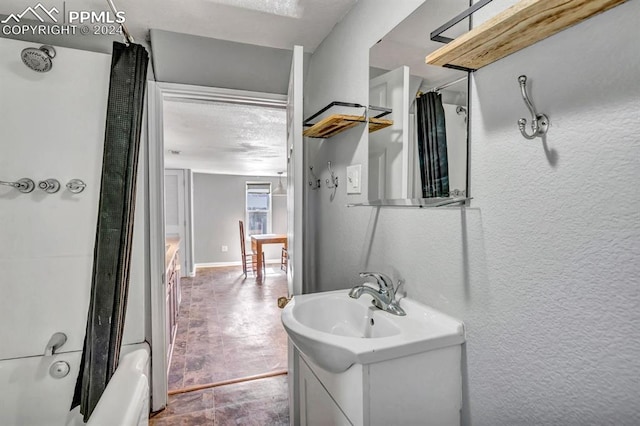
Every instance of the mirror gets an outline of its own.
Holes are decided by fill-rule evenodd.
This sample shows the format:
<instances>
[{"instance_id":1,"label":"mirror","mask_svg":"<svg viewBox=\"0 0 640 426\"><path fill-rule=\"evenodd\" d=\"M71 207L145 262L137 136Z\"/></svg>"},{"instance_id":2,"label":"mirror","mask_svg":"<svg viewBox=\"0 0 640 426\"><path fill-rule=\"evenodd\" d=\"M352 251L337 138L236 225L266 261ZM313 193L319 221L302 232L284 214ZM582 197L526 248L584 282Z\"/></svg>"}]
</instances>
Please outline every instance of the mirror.
<instances>
[{"instance_id":1,"label":"mirror","mask_svg":"<svg viewBox=\"0 0 640 426\"><path fill-rule=\"evenodd\" d=\"M393 125L369 134L368 200L372 204L432 204L437 201L467 196L468 122L467 118L468 72L424 64L427 54L445 45L428 39L430 33L469 7L469 0L427 0L417 9L370 49L370 90L369 105L392 109L392 113L382 118L393 120ZM467 18L442 34L452 39L468 31L469 24Z\"/></svg>"}]
</instances>

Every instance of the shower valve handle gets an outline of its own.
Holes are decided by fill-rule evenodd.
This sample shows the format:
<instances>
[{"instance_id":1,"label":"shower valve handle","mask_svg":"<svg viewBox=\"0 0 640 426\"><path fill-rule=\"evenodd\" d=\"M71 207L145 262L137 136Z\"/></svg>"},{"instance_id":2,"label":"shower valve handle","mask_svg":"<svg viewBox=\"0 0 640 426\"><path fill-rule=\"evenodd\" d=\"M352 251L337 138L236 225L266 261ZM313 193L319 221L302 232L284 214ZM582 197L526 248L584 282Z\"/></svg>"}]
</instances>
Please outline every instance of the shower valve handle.
<instances>
[{"instance_id":1,"label":"shower valve handle","mask_svg":"<svg viewBox=\"0 0 640 426\"><path fill-rule=\"evenodd\" d=\"M38 187L48 193L54 193L58 192L60 188L60 184L58 180L51 178L46 180L38 182Z\"/></svg>"},{"instance_id":2,"label":"shower valve handle","mask_svg":"<svg viewBox=\"0 0 640 426\"><path fill-rule=\"evenodd\" d=\"M23 178L15 182L10 182L0 181L0 185L10 186L15 188L19 190L20 192L24 193L28 193L32 192L35 186L33 180L27 178Z\"/></svg>"},{"instance_id":3,"label":"shower valve handle","mask_svg":"<svg viewBox=\"0 0 640 426\"><path fill-rule=\"evenodd\" d=\"M86 187L86 185L82 180L78 179L72 179L72 180L68 182L66 186L69 191L75 194L82 192Z\"/></svg>"}]
</instances>

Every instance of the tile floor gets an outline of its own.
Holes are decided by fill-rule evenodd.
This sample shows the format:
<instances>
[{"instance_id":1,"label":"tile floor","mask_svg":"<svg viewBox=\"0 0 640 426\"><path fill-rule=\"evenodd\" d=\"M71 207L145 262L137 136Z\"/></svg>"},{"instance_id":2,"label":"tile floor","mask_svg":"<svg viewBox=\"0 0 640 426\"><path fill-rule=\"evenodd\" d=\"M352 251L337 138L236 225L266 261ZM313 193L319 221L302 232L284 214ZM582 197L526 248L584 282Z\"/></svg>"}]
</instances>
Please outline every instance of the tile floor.
<instances>
[{"instance_id":1,"label":"tile floor","mask_svg":"<svg viewBox=\"0 0 640 426\"><path fill-rule=\"evenodd\" d=\"M251 274L245 279L241 267L229 267L198 269L196 278L182 278L182 298L176 339L169 375L169 391L286 369L287 365L287 337L280 321L281 310L276 305L277 298L287 294L286 274L276 265L267 265L267 273L260 283ZM152 418L151 425L196 425L215 424L269 425L288 424L287 376L279 376L170 396L168 408Z\"/></svg>"},{"instance_id":2,"label":"tile floor","mask_svg":"<svg viewBox=\"0 0 640 426\"><path fill-rule=\"evenodd\" d=\"M169 396L169 406L161 413L150 420L150 426L200 426L211 425L222 426L231 425L264 426L282 426L289 425L289 414L287 376L279 376L271 378L257 380Z\"/></svg>"}]
</instances>

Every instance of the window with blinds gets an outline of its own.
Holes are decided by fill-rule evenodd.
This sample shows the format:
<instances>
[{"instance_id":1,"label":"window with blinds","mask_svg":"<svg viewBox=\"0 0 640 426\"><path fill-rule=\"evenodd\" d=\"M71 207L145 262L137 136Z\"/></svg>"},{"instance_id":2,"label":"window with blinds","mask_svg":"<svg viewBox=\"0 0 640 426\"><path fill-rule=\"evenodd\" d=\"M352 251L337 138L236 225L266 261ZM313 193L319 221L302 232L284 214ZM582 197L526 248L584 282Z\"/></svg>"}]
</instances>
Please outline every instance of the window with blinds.
<instances>
[{"instance_id":1,"label":"window with blinds","mask_svg":"<svg viewBox=\"0 0 640 426\"><path fill-rule=\"evenodd\" d=\"M262 182L258 183L246 182L246 230L247 236L258 234L264 234L271 233L272 215L271 190L271 183L266 183Z\"/></svg>"}]
</instances>

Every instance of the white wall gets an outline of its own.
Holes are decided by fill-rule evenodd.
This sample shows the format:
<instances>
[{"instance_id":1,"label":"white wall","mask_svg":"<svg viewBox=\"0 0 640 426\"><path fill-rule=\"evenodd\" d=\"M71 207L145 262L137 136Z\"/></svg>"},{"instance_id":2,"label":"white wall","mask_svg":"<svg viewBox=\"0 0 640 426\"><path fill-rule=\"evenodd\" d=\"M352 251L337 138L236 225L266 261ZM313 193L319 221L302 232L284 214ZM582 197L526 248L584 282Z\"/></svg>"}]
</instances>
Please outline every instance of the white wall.
<instances>
[{"instance_id":1,"label":"white wall","mask_svg":"<svg viewBox=\"0 0 640 426\"><path fill-rule=\"evenodd\" d=\"M42 355L51 335L59 331L67 334L68 340L61 350L65 352L82 350L90 295L106 111L109 80L110 55L58 47L52 70L42 75L31 70L21 63L20 52L31 43L0 38L0 127L2 131L0 142L0 180L13 180L28 176L35 181L56 177L63 186L57 194L47 194L38 189L27 195L5 186L0 187L0 287L4 293L0 300L0 359ZM143 342L145 337L145 306L144 227L141 219L144 214L144 188L141 183L138 198L129 302L124 343ZM71 194L64 186L71 178L81 178L87 185L85 191L76 195ZM144 171L143 163L140 168L140 176Z\"/></svg>"},{"instance_id":2,"label":"white wall","mask_svg":"<svg viewBox=\"0 0 640 426\"><path fill-rule=\"evenodd\" d=\"M274 48L154 29L150 29L150 35L154 53L153 60L158 81L193 85L245 90L258 92L283 94L287 92L289 72L292 58L292 50ZM305 54L306 59L311 55Z\"/></svg>"},{"instance_id":3,"label":"white wall","mask_svg":"<svg viewBox=\"0 0 640 426\"><path fill-rule=\"evenodd\" d=\"M271 182L273 191L278 183L278 178L264 177L225 175L194 173L194 240L196 264L204 264L236 262L240 265L241 253L238 221L243 219L247 233L245 213L245 194L247 182ZM287 234L286 196L272 196L272 233ZM280 260L282 245L276 244L263 246L266 260ZM228 246L228 252L221 252L221 245ZM286 188L286 178L282 178L282 184Z\"/></svg>"},{"instance_id":4,"label":"white wall","mask_svg":"<svg viewBox=\"0 0 640 426\"><path fill-rule=\"evenodd\" d=\"M573 424L638 424L640 420L640 384L632 378L640 376L640 364L633 360L639 349L640 256L640 168L637 161L640 156L640 86L637 81L640 69L640 52L638 48L640 3L631 1L477 72L472 103L472 193L483 212L483 225L491 288L497 308L486 323L503 322L508 340L493 339L492 356L501 361L482 373L471 371L478 395L472 403L481 419L494 417L499 407L508 411L501 419L502 425L520 421ZM545 143L527 141L519 135L515 123L527 114L516 80L521 73L530 77L530 91L537 107L550 116L552 124ZM498 388L506 390L489 405L485 390Z\"/></svg>"},{"instance_id":5,"label":"white wall","mask_svg":"<svg viewBox=\"0 0 640 426\"><path fill-rule=\"evenodd\" d=\"M638 48L640 3L631 1L476 72L471 98L471 182L472 208L431 210L344 208L358 197L347 196L343 186L331 200L326 189L309 193L317 216L311 232L315 240L316 280L310 287L320 290L348 287L358 282L356 273L365 267L405 278L408 295L465 321L468 336L464 356L463 423L476 425L583 424L640 424L640 363L636 362L640 347L640 261L640 165L640 83L640 52ZM361 0L312 56L305 96L308 104L305 116L331 99L366 102L367 62L365 50L385 33L393 11L378 1ZM366 140L360 128L311 146L311 162L319 164L331 160L341 178L350 162L363 162ZM519 74L529 75L534 102L553 121L546 143L522 139L515 122L527 113L516 82Z\"/></svg>"},{"instance_id":6,"label":"white wall","mask_svg":"<svg viewBox=\"0 0 640 426\"><path fill-rule=\"evenodd\" d=\"M361 181L361 195L346 195L346 185L341 185L335 193L325 187L324 182L329 176L327 165L328 160L344 184L347 164L362 164L363 177L367 174L368 156L366 127L362 124L327 140L305 139L306 158L305 173L310 165L323 184L321 189L309 192L307 200L308 228L305 238L312 241L305 255L305 269L313 270L311 275L317 278L304 283L304 292L311 292L321 289L342 288L357 281L358 266L353 264L353 260L358 258L364 247L363 238L367 221L362 215L366 211L345 208L348 203L366 201L368 192L367 178ZM315 51L310 60L304 87L304 117L308 117L333 101L340 101L367 104L369 88L369 48L420 5L424 0L407 0L395 3L391 8L386 0L367 0L358 2Z\"/></svg>"}]
</instances>

